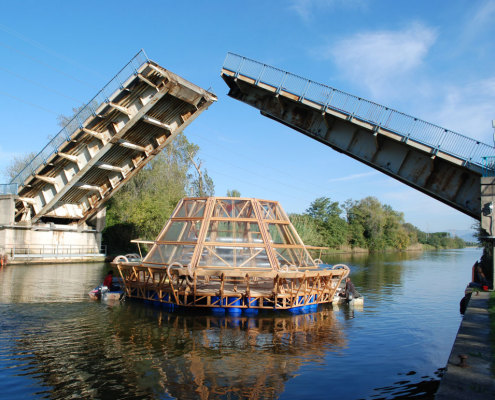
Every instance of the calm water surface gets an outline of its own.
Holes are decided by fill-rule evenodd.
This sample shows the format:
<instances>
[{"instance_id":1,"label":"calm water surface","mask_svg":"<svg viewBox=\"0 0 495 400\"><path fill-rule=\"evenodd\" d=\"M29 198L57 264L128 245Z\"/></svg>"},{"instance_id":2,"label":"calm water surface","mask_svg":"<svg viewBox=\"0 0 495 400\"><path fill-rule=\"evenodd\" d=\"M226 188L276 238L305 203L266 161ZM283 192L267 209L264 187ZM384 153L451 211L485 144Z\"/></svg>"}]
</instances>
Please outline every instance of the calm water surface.
<instances>
[{"instance_id":1,"label":"calm water surface","mask_svg":"<svg viewBox=\"0 0 495 400\"><path fill-rule=\"evenodd\" d=\"M156 307L129 301L114 306L88 300L87 292L101 282L108 266L103 264L8 266L0 271L0 399L95 399L242 399L363 399L432 398L441 370L445 366L460 322L459 303L470 276L471 266L481 255L479 248L420 253L336 257L326 260L331 263L344 262L351 266L351 277L359 291L365 296L364 308L326 306L308 314L263 313L253 317L221 317L196 313L171 313Z\"/></svg>"}]
</instances>

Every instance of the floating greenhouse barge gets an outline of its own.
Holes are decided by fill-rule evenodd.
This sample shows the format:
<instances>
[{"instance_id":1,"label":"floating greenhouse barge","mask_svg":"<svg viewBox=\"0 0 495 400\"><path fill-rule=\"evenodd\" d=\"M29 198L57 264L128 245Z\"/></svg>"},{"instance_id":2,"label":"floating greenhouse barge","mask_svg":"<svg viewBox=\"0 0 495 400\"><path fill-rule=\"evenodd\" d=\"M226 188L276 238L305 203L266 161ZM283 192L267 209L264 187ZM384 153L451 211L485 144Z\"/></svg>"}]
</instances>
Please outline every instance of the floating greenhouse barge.
<instances>
[{"instance_id":1,"label":"floating greenhouse barge","mask_svg":"<svg viewBox=\"0 0 495 400\"><path fill-rule=\"evenodd\" d=\"M289 219L278 202L248 198L209 197L205 198L186 198L181 200L164 228L155 241L134 241L153 246L142 262L129 260L125 257L117 257L113 264L117 267L124 282L127 297L160 303L174 307L206 308L236 312L264 309L284 310L315 306L332 302L341 282L350 273L346 265L337 265L332 268L320 268L318 260L313 260Z\"/></svg>"}]
</instances>

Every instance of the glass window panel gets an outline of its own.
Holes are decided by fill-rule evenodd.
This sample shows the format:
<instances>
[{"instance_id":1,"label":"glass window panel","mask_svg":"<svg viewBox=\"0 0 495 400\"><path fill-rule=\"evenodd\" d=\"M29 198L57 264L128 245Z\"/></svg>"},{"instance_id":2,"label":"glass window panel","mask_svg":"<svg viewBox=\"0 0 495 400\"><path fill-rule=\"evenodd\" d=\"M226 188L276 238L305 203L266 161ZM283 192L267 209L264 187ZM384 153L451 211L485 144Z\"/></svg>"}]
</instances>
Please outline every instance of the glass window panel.
<instances>
[{"instance_id":1,"label":"glass window panel","mask_svg":"<svg viewBox=\"0 0 495 400\"><path fill-rule=\"evenodd\" d=\"M267 201L260 201L260 203L262 210L262 214L263 212L262 218L270 220L277 219L276 208L276 203Z\"/></svg>"},{"instance_id":2,"label":"glass window panel","mask_svg":"<svg viewBox=\"0 0 495 400\"><path fill-rule=\"evenodd\" d=\"M212 217L229 218L255 218L253 208L250 200L223 199L217 199L215 205Z\"/></svg>"},{"instance_id":3,"label":"glass window panel","mask_svg":"<svg viewBox=\"0 0 495 400\"><path fill-rule=\"evenodd\" d=\"M186 265L190 263L194 250L195 246L191 245L159 245L154 246L150 252L145 258L144 263L158 263L168 265L174 262L177 262L183 265Z\"/></svg>"},{"instance_id":4,"label":"glass window panel","mask_svg":"<svg viewBox=\"0 0 495 400\"><path fill-rule=\"evenodd\" d=\"M305 249L279 248L275 248L275 252L279 263L281 267L285 265L294 265L298 267L303 267L314 266L309 255Z\"/></svg>"},{"instance_id":5,"label":"glass window panel","mask_svg":"<svg viewBox=\"0 0 495 400\"><path fill-rule=\"evenodd\" d=\"M173 217L182 218L202 218L204 214L204 210L206 202L206 200L184 200L180 208Z\"/></svg>"},{"instance_id":6,"label":"glass window panel","mask_svg":"<svg viewBox=\"0 0 495 400\"><path fill-rule=\"evenodd\" d=\"M268 224L268 228L272 241L272 243L277 244L300 244L296 239L292 232L289 225L275 224Z\"/></svg>"},{"instance_id":7,"label":"glass window panel","mask_svg":"<svg viewBox=\"0 0 495 400\"><path fill-rule=\"evenodd\" d=\"M215 246L205 245L203 252L199 261L199 266L204 267L240 268L264 268L271 269L268 257L265 248L259 248L236 247L222 246Z\"/></svg>"},{"instance_id":8,"label":"glass window panel","mask_svg":"<svg viewBox=\"0 0 495 400\"><path fill-rule=\"evenodd\" d=\"M235 214L237 218L256 218L253 207L251 201L245 201L241 202L236 200L235 205Z\"/></svg>"},{"instance_id":9,"label":"glass window panel","mask_svg":"<svg viewBox=\"0 0 495 400\"><path fill-rule=\"evenodd\" d=\"M205 240L207 242L243 243L263 243L258 223L254 222L238 222L234 221L211 221L208 230Z\"/></svg>"},{"instance_id":10,"label":"glass window panel","mask_svg":"<svg viewBox=\"0 0 495 400\"><path fill-rule=\"evenodd\" d=\"M289 221L289 219L280 205L277 204L275 208L276 219L280 220Z\"/></svg>"},{"instance_id":11,"label":"glass window panel","mask_svg":"<svg viewBox=\"0 0 495 400\"><path fill-rule=\"evenodd\" d=\"M158 241L167 241L190 242L197 242L199 232L201 225L201 221L172 221L166 231L159 237Z\"/></svg>"}]
</instances>

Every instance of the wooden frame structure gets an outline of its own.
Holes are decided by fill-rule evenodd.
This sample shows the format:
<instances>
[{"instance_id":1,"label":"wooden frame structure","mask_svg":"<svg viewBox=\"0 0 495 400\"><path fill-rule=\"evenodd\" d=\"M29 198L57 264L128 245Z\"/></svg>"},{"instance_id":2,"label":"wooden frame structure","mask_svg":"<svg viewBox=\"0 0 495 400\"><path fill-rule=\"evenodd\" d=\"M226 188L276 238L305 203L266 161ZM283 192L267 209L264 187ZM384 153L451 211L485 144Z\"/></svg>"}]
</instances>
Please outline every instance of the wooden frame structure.
<instances>
[{"instance_id":1,"label":"wooden frame structure","mask_svg":"<svg viewBox=\"0 0 495 400\"><path fill-rule=\"evenodd\" d=\"M176 306L224 309L235 311L254 309L290 309L332 302L340 283L350 273L346 265L336 265L330 269L321 269L311 257L288 217L278 202L247 198L209 197L205 198L185 198L180 201L169 220L154 242L142 241L153 246L142 262L133 262L119 256L114 261L123 279L127 296Z\"/></svg>"}]
</instances>

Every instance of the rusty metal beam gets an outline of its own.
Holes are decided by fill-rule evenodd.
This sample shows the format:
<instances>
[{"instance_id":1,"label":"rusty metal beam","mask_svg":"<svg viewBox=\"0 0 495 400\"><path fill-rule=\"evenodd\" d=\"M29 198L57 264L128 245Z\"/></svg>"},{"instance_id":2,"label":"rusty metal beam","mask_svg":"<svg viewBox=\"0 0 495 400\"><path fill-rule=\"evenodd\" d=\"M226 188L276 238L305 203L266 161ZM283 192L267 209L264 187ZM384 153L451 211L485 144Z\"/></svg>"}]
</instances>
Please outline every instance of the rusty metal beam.
<instances>
[{"instance_id":1,"label":"rusty metal beam","mask_svg":"<svg viewBox=\"0 0 495 400\"><path fill-rule=\"evenodd\" d=\"M480 220L480 188L481 168L467 164L462 160L441 152L431 146L412 140L404 141L403 137L393 132L342 113L337 110L326 109L322 114L322 107L281 90L277 93L271 88L265 88L251 79L240 76L234 77L228 72L222 71L222 77L230 88L229 96L259 109L261 114L279 122L402 182L476 219ZM280 106L276 103L283 104L283 113ZM436 167L431 168L432 161Z\"/></svg>"}]
</instances>

